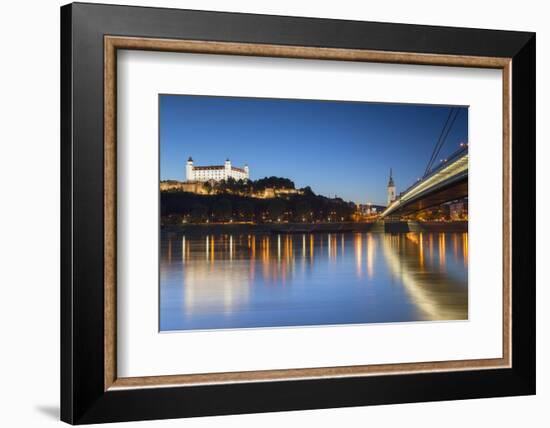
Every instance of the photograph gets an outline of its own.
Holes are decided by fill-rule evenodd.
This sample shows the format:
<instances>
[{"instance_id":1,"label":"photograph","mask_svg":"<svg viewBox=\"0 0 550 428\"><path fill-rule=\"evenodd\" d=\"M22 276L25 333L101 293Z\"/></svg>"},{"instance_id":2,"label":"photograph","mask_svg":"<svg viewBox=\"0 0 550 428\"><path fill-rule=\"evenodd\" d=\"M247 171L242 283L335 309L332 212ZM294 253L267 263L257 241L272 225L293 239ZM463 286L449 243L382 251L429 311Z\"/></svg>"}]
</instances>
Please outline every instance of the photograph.
<instances>
[{"instance_id":1,"label":"photograph","mask_svg":"<svg viewBox=\"0 0 550 428\"><path fill-rule=\"evenodd\" d=\"M412 104L326 100L258 98L172 94L159 94L159 332L257 328L307 327L337 325L468 320L468 106Z\"/></svg>"},{"instance_id":2,"label":"photograph","mask_svg":"<svg viewBox=\"0 0 550 428\"><path fill-rule=\"evenodd\" d=\"M32 43L26 32L10 30L24 40L6 45L23 53L15 79L7 79L15 96L12 111L22 113L7 141L24 142L7 145L12 190L22 196L8 225L17 243L9 248L20 262L7 289L23 291L20 296L5 299L13 309L7 319L24 321L23 328L7 329L17 344L29 342L20 357L57 344L49 358L16 370L9 386L29 399L13 408L12 420L37 427L42 419L72 424L168 422L177 418L241 426L245 418L254 426L291 424L326 425L368 420L378 426L400 413L399 422L427 428L425 414L438 423L451 410L459 426L478 423L478 413L496 416L495 425L520 426L525 416L542 414L537 357L538 294L536 244L545 241L537 230L537 185L537 145L537 72L542 14L521 6L499 13L493 8L458 8L449 20L433 7L402 2L403 8L376 3L363 7L266 7L197 5L70 3L48 15L42 8L26 16L40 28L40 41L52 35L52 49L21 50ZM38 207L54 202L57 228L24 206L37 182ZM48 102L31 110L20 89L29 86L48 91ZM60 289L56 294L44 286L45 272L53 269ZM30 80L24 71L51 62L43 78ZM42 380L26 395L20 373ZM21 333L38 328L41 340L21 340ZM25 318L16 302L35 305ZM21 230L47 234L22 240ZM61 150L49 148L57 132ZM49 257L58 242L58 263ZM29 271L36 286L23 284ZM50 324L44 310L56 311ZM45 249L29 251L30 241ZM31 287L41 295L28 299Z\"/></svg>"}]
</instances>

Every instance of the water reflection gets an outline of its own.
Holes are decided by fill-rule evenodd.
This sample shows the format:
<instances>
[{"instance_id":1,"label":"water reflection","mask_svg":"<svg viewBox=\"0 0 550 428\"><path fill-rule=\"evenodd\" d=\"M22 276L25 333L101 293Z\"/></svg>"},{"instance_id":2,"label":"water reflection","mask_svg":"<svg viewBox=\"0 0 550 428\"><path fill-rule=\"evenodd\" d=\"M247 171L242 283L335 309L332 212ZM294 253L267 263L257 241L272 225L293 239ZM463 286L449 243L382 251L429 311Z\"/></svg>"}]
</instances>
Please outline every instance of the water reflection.
<instances>
[{"instance_id":1,"label":"water reflection","mask_svg":"<svg viewBox=\"0 0 550 428\"><path fill-rule=\"evenodd\" d=\"M371 234L367 233L287 234L246 234L186 235L163 232L161 236L160 289L160 330L208 329L358 323L467 319L467 296L468 235L451 233Z\"/></svg>"}]
</instances>

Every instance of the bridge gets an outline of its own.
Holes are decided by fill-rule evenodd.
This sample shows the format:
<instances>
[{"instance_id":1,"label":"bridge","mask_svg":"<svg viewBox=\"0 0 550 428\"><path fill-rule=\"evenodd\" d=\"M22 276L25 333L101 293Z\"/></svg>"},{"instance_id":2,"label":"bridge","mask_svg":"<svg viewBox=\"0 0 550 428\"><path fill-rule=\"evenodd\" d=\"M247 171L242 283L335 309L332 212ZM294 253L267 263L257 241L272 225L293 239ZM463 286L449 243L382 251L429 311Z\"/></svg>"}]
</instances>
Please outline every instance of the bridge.
<instances>
[{"instance_id":1,"label":"bridge","mask_svg":"<svg viewBox=\"0 0 550 428\"><path fill-rule=\"evenodd\" d=\"M394 217L407 215L422 210L443 204L450 201L467 197L468 193L468 144L463 144L460 149L444 160L437 166L399 195L379 216L384 219Z\"/></svg>"}]
</instances>

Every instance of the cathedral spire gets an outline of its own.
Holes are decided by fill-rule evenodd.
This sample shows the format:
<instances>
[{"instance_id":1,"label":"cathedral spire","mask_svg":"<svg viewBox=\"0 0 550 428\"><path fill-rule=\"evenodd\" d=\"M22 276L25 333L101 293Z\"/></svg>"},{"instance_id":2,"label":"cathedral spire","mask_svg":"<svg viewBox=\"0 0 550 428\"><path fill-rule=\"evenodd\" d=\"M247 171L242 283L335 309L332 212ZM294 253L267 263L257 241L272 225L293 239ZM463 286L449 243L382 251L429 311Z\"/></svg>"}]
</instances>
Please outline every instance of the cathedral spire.
<instances>
[{"instance_id":1,"label":"cathedral spire","mask_svg":"<svg viewBox=\"0 0 550 428\"><path fill-rule=\"evenodd\" d=\"M390 173L389 180L387 188L387 205L389 206L392 202L396 200L396 190L395 185L393 180L392 169L391 167L390 169Z\"/></svg>"},{"instance_id":2,"label":"cathedral spire","mask_svg":"<svg viewBox=\"0 0 550 428\"><path fill-rule=\"evenodd\" d=\"M392 172L392 168L390 168L390 174L389 178L388 187L394 187L395 185L393 179Z\"/></svg>"}]
</instances>

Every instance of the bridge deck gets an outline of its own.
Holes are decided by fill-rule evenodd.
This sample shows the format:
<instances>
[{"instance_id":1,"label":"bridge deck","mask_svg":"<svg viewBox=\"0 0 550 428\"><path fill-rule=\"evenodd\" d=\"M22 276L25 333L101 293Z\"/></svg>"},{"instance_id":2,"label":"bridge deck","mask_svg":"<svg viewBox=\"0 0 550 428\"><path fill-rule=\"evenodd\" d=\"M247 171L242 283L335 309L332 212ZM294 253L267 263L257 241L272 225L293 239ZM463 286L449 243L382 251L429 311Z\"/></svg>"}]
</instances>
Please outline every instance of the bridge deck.
<instances>
[{"instance_id":1,"label":"bridge deck","mask_svg":"<svg viewBox=\"0 0 550 428\"><path fill-rule=\"evenodd\" d=\"M406 214L424 209L467 196L468 192L468 152L461 154L451 161L447 163L408 189L398 197L398 199L388 206L380 217L386 217L393 214Z\"/></svg>"}]
</instances>

